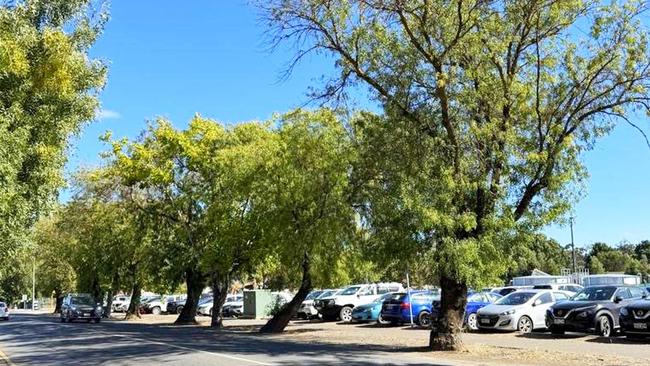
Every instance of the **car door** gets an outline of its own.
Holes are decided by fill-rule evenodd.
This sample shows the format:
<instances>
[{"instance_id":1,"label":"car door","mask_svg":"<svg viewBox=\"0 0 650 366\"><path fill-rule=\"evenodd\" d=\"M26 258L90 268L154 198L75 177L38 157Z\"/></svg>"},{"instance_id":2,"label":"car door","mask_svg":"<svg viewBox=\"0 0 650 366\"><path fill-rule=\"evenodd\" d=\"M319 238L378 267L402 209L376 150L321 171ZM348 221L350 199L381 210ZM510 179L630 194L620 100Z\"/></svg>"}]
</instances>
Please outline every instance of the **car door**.
<instances>
[{"instance_id":1,"label":"car door","mask_svg":"<svg viewBox=\"0 0 650 366\"><path fill-rule=\"evenodd\" d=\"M375 292L376 287L369 285L370 286L365 286L360 289L357 293L357 297L358 299L355 304L355 306L358 305L366 304L372 302L377 296Z\"/></svg>"},{"instance_id":2,"label":"car door","mask_svg":"<svg viewBox=\"0 0 650 366\"><path fill-rule=\"evenodd\" d=\"M545 318L547 309L554 303L554 299L550 291L545 291L534 301L531 313L532 318L534 326L534 328L544 328L546 325Z\"/></svg>"},{"instance_id":3,"label":"car door","mask_svg":"<svg viewBox=\"0 0 650 366\"><path fill-rule=\"evenodd\" d=\"M611 311L614 318L614 326L617 327L619 323L619 312L621 308L629 304L632 300L632 294L628 288L620 288L615 292L614 299L615 301L618 297L621 300L618 302L614 301Z\"/></svg>"}]
</instances>

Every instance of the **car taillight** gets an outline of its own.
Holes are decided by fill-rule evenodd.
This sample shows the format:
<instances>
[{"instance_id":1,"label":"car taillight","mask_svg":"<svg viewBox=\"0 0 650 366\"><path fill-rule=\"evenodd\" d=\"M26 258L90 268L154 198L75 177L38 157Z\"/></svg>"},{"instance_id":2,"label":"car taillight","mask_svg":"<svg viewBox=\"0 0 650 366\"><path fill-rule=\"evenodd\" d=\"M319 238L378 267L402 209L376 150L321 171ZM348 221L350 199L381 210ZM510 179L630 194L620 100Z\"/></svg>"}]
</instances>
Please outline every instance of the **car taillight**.
<instances>
[{"instance_id":1,"label":"car taillight","mask_svg":"<svg viewBox=\"0 0 650 366\"><path fill-rule=\"evenodd\" d=\"M401 309L409 309L410 307L410 303L406 302L402 302L400 306Z\"/></svg>"}]
</instances>

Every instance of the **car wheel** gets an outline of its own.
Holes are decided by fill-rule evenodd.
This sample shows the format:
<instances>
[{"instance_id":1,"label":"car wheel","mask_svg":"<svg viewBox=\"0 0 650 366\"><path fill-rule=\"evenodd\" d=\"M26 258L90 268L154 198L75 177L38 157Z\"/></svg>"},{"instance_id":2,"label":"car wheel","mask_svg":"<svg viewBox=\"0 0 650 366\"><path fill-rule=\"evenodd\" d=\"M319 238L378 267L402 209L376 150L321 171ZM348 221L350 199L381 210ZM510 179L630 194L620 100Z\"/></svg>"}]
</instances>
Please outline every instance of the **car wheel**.
<instances>
[{"instance_id":1,"label":"car wheel","mask_svg":"<svg viewBox=\"0 0 650 366\"><path fill-rule=\"evenodd\" d=\"M381 325L386 325L390 324L390 321L385 320L382 316L383 315L379 314L377 319L377 323Z\"/></svg>"},{"instance_id":2,"label":"car wheel","mask_svg":"<svg viewBox=\"0 0 650 366\"><path fill-rule=\"evenodd\" d=\"M344 322L350 322L352 319L352 308L348 306L344 306L340 311L339 316L340 320Z\"/></svg>"},{"instance_id":3,"label":"car wheel","mask_svg":"<svg viewBox=\"0 0 650 366\"><path fill-rule=\"evenodd\" d=\"M418 324L423 327L429 327L431 324L431 320L430 322L431 317L429 312L427 311L422 311L418 316Z\"/></svg>"},{"instance_id":4,"label":"car wheel","mask_svg":"<svg viewBox=\"0 0 650 366\"><path fill-rule=\"evenodd\" d=\"M183 306L178 306L176 310L177 314L181 314L182 310L183 310Z\"/></svg>"},{"instance_id":5,"label":"car wheel","mask_svg":"<svg viewBox=\"0 0 650 366\"><path fill-rule=\"evenodd\" d=\"M160 315L161 313L161 308L157 306L152 309L152 314L155 315Z\"/></svg>"},{"instance_id":6,"label":"car wheel","mask_svg":"<svg viewBox=\"0 0 650 366\"><path fill-rule=\"evenodd\" d=\"M519 332L527 334L532 332L533 328L533 323L531 319L527 316L522 316L519 320L518 322L517 329Z\"/></svg>"},{"instance_id":7,"label":"car wheel","mask_svg":"<svg viewBox=\"0 0 650 366\"><path fill-rule=\"evenodd\" d=\"M603 337L610 337L612 333L612 325L610 320L608 316L604 315L602 315L598 318L597 327L597 334Z\"/></svg>"},{"instance_id":8,"label":"car wheel","mask_svg":"<svg viewBox=\"0 0 650 366\"><path fill-rule=\"evenodd\" d=\"M477 331L478 329L477 315L476 313L472 313L468 315L467 322L467 326L470 331Z\"/></svg>"}]
</instances>

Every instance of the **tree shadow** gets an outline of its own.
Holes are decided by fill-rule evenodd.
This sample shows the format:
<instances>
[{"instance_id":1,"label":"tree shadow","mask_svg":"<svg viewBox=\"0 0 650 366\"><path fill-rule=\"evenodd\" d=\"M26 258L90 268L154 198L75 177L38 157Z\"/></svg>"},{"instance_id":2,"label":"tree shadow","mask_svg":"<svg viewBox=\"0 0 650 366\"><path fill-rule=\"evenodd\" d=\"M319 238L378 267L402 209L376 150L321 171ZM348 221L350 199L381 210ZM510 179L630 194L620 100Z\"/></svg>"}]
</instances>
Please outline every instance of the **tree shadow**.
<instances>
[{"instance_id":1,"label":"tree shadow","mask_svg":"<svg viewBox=\"0 0 650 366\"><path fill-rule=\"evenodd\" d=\"M280 365L298 364L305 365L369 365L384 364L417 365L432 364L435 360L420 362L402 360L398 354L426 352L427 347L386 347L385 345L358 343L341 345L309 341L303 342L284 338L280 335L263 335L251 332L215 331L210 328L198 326L181 327L168 325L133 323L117 321L105 321L99 324L75 323L60 323L58 318L32 315L17 315L10 322L0 325L0 341L4 350L16 365L68 365L72 366L94 364L187 364L189 354L212 353L216 364L230 365L234 363L217 355L222 354L234 354ZM391 361L385 357L396 357L400 362Z\"/></svg>"}]
</instances>

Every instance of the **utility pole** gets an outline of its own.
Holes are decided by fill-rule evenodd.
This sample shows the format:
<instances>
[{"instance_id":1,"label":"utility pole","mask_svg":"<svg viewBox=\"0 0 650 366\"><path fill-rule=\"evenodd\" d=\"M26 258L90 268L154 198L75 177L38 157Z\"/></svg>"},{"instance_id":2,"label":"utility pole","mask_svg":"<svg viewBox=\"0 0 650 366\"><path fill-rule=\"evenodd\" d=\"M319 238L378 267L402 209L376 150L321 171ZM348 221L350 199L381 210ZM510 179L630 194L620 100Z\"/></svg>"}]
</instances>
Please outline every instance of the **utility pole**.
<instances>
[{"instance_id":1,"label":"utility pole","mask_svg":"<svg viewBox=\"0 0 650 366\"><path fill-rule=\"evenodd\" d=\"M573 275L577 277L576 257L574 239L573 226L574 218L572 215L570 218L571 244L572 250L572 255Z\"/></svg>"},{"instance_id":2,"label":"utility pole","mask_svg":"<svg viewBox=\"0 0 650 366\"><path fill-rule=\"evenodd\" d=\"M32 279L32 311L35 310L35 258L33 258L33 262Z\"/></svg>"}]
</instances>

